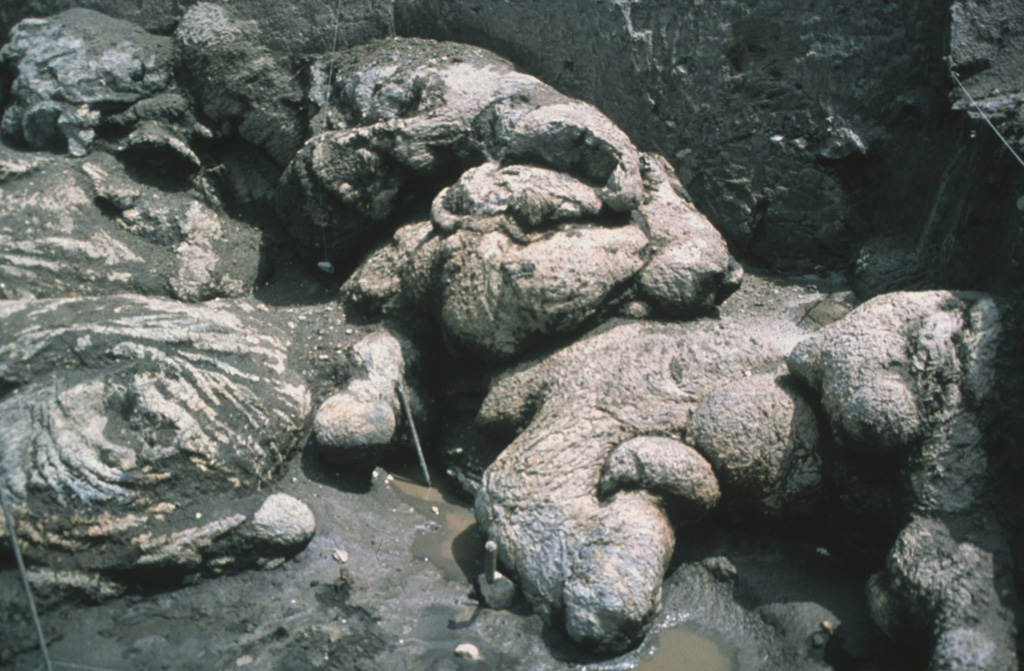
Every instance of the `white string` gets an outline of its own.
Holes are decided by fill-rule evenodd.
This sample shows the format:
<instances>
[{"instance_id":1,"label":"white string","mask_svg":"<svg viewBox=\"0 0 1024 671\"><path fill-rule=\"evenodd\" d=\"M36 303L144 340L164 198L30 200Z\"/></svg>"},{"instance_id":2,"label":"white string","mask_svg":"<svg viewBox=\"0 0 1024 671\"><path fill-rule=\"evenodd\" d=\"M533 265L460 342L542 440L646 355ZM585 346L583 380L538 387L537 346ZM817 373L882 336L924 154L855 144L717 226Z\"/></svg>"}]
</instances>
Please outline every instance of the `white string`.
<instances>
[{"instance_id":1,"label":"white string","mask_svg":"<svg viewBox=\"0 0 1024 671\"><path fill-rule=\"evenodd\" d=\"M331 47L331 51L326 88L325 109L324 113L330 115L330 100L333 87L333 74L336 58L335 54L337 48L338 34L340 26L340 17L342 6L342 0L338 0L335 11L335 23ZM319 269L329 274L334 274L334 265L329 261L327 248L326 221L322 227L322 237L324 260L318 264ZM318 199L320 203L319 213L323 214L323 206L322 185L318 183Z\"/></svg>"},{"instance_id":2,"label":"white string","mask_svg":"<svg viewBox=\"0 0 1024 671\"><path fill-rule=\"evenodd\" d=\"M972 96L963 84L955 72L950 67L949 71L954 81L983 119L1011 153L1018 163L1024 168L1024 160L1015 150L1004 136L998 129L986 113Z\"/></svg>"}]
</instances>

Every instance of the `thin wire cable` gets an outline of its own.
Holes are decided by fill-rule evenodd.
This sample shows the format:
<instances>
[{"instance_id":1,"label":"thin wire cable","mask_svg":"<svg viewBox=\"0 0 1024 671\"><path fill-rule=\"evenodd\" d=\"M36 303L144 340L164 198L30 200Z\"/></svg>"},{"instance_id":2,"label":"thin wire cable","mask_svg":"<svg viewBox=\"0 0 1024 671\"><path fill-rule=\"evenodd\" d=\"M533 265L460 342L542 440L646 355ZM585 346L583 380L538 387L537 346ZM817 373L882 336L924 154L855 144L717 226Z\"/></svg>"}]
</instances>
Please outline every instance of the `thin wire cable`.
<instances>
[{"instance_id":1,"label":"thin wire cable","mask_svg":"<svg viewBox=\"0 0 1024 671\"><path fill-rule=\"evenodd\" d=\"M51 662L46 644L45 638L39 618L23 558L16 535L12 517L8 508L4 492L0 488L0 503L17 564L27 597L30 611L34 624L47 671L53 671L53 667Z\"/></svg>"},{"instance_id":2,"label":"thin wire cable","mask_svg":"<svg viewBox=\"0 0 1024 671\"><path fill-rule=\"evenodd\" d=\"M1024 168L1024 160L1011 145L1004 135L998 129L987 114L975 100L963 84L953 69L949 67L949 72L954 81L983 119L1010 152L1019 164Z\"/></svg>"}]
</instances>

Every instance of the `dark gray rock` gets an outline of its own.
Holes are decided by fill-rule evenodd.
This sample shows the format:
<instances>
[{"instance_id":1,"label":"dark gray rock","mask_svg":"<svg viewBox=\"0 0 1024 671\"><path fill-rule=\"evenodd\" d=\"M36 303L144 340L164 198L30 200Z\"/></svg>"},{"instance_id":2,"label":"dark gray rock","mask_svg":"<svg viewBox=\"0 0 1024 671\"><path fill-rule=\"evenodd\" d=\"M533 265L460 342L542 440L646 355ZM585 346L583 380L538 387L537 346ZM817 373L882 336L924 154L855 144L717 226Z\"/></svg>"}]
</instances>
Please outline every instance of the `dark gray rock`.
<instances>
[{"instance_id":1,"label":"dark gray rock","mask_svg":"<svg viewBox=\"0 0 1024 671\"><path fill-rule=\"evenodd\" d=\"M1014 290L1020 283L1024 257L1024 212L1019 205L1019 194L1024 192L1024 169L984 120L965 118L959 137L963 143L950 158L939 165L944 169L934 203L917 240L918 263L927 269L928 286L955 289L981 289L1000 293ZM1017 149L1018 156L1024 156L1024 144L1018 138L1024 137L1024 125L1018 111L1024 96L1017 94L1002 99L988 115L996 123L1007 119L1003 133Z\"/></svg>"},{"instance_id":2,"label":"dark gray rock","mask_svg":"<svg viewBox=\"0 0 1024 671\"><path fill-rule=\"evenodd\" d=\"M186 181L203 167L201 160L183 139L166 126L155 121L146 120L130 133L119 147L118 154L124 162L135 167L138 171L167 178L174 181Z\"/></svg>"},{"instance_id":3,"label":"dark gray rock","mask_svg":"<svg viewBox=\"0 0 1024 671\"><path fill-rule=\"evenodd\" d=\"M171 86L173 77L172 48L169 38L152 35L133 24L86 9L72 9L51 18L25 20L12 30L10 42L4 47L2 57L7 67L16 73L2 120L2 135L6 141L24 143L35 149L54 149L81 156L88 152L95 138L95 130L111 112L117 113L140 101L164 91Z\"/></svg>"},{"instance_id":4,"label":"dark gray rock","mask_svg":"<svg viewBox=\"0 0 1024 671\"><path fill-rule=\"evenodd\" d=\"M0 297L53 297L71 295L95 295L127 292L168 296L191 302L213 298L249 294L255 281L259 259L259 232L211 208L188 192L168 193L128 178L121 164L108 155L97 151L83 161L58 157L41 157L0 148L0 162L4 167L4 197L0 207Z\"/></svg>"},{"instance_id":5,"label":"dark gray rock","mask_svg":"<svg viewBox=\"0 0 1024 671\"><path fill-rule=\"evenodd\" d=\"M919 251L916 241L908 237L876 237L866 242L857 253L851 280L852 286L858 296L865 300L886 293L897 291L908 291L926 289L932 280L931 271L926 260Z\"/></svg>"},{"instance_id":6,"label":"dark gray rock","mask_svg":"<svg viewBox=\"0 0 1024 671\"><path fill-rule=\"evenodd\" d=\"M0 467L5 496L13 504L18 533L32 562L59 568L66 553L75 554L75 573L94 573L128 585L140 579L135 569L166 569L173 576L219 571L291 554L311 536L300 504L291 504L282 516L273 505L252 516L260 501L245 496L266 485L299 445L311 408L306 383L289 367L285 334L266 323L266 309L250 303L209 304L200 307L167 300L126 296L68 300L4 301L0 308L0 390L0 437L6 447ZM302 527L283 533L269 530L296 516ZM215 499L232 491L239 499L229 512Z\"/></svg>"},{"instance_id":7,"label":"dark gray rock","mask_svg":"<svg viewBox=\"0 0 1024 671\"><path fill-rule=\"evenodd\" d=\"M1024 7L1011 0L986 1L958 0L949 6L949 48L947 81L953 103L945 143L951 148L931 161L936 169L927 215L921 224L898 232L897 240L890 240L891 231L878 242L865 245L857 261L857 293L866 298L888 291L928 288L975 289L1003 292L1020 286L1024 262L1024 214L1018 200L1024 186L1020 155L1024 155L1024 91L1019 74L1024 64Z\"/></svg>"},{"instance_id":8,"label":"dark gray rock","mask_svg":"<svg viewBox=\"0 0 1024 671\"><path fill-rule=\"evenodd\" d=\"M975 0L956 0L950 7L950 64L959 73L972 97L985 103L998 105L997 99L1003 97L1003 104L1011 102L1005 98L1023 92L1018 73L1024 65L1024 8L1010 0L997 0L986 2ZM967 110L971 114L977 114L977 110ZM1013 120L1003 118L1003 122ZM1020 137L1017 141L1020 148Z\"/></svg>"},{"instance_id":9,"label":"dark gray rock","mask_svg":"<svg viewBox=\"0 0 1024 671\"><path fill-rule=\"evenodd\" d=\"M837 616L819 603L809 602L771 603L759 607L756 611L761 618L777 632L780 646L776 653L778 661L794 669L832 669L831 664L826 664L826 647L832 635L843 624Z\"/></svg>"},{"instance_id":10,"label":"dark gray rock","mask_svg":"<svg viewBox=\"0 0 1024 671\"><path fill-rule=\"evenodd\" d=\"M919 224L927 211L933 166L909 173L898 142L887 141L906 116L932 121L945 106L942 57L946 52L946 15L938 4L875 1L820 10L801 0L769 0L682 6L667 2L626 3L620 2L505 3L498 0L398 0L394 13L399 33L471 42L495 50L565 93L594 103L642 147L671 157L696 204L739 250L745 247L764 259L822 257L822 251L844 251L852 232L863 234L876 215L860 206L857 165L866 149L876 169L898 176L889 191L883 179L871 185L887 193L882 200L892 222L914 217ZM914 183L923 197L907 204ZM602 36L597 50L592 35Z\"/></svg>"},{"instance_id":11,"label":"dark gray rock","mask_svg":"<svg viewBox=\"0 0 1024 671\"><path fill-rule=\"evenodd\" d=\"M961 529L956 533L940 520L927 518L915 518L898 536L888 557L885 569L872 577L868 585L868 597L874 619L888 634L924 641L931 649L928 671L989 669L995 671L1016 669L1015 639L1016 635L1012 612L1005 606L1009 590L997 590L997 569L1001 548L994 549L979 531L986 526L972 521L967 524L974 528L966 533Z\"/></svg>"},{"instance_id":12,"label":"dark gray rock","mask_svg":"<svg viewBox=\"0 0 1024 671\"><path fill-rule=\"evenodd\" d=\"M216 4L228 7L241 21L254 22L259 28L259 43L285 58L296 66L303 58L366 43L376 39L394 35L393 16L393 0L346 0L340 3L335 0L295 0L285 3L274 0L215 0ZM194 6L196 0L179 0L181 7Z\"/></svg>"},{"instance_id":13,"label":"dark gray rock","mask_svg":"<svg viewBox=\"0 0 1024 671\"><path fill-rule=\"evenodd\" d=\"M111 17L128 21L150 32L166 35L170 33L181 13L180 7L181 3L175 0L145 0L134 3L125 3L118 0L3 0L0 4L0 36L6 37L8 31L23 19L48 17L75 8L83 8L104 14Z\"/></svg>"},{"instance_id":14,"label":"dark gray rock","mask_svg":"<svg viewBox=\"0 0 1024 671\"><path fill-rule=\"evenodd\" d=\"M341 3L331 0L299 0L283 3L272 0L234 0L218 3L231 6L241 19L255 21L259 24L264 45L295 60L307 54L321 53L334 48L341 49L393 34L393 2L389 0L347 0ZM170 35L186 10L196 4L196 0L140 0L128 4L120 0L0 0L0 36L5 36L10 28L24 18L49 16L74 7L83 7L134 23L153 33Z\"/></svg>"},{"instance_id":15,"label":"dark gray rock","mask_svg":"<svg viewBox=\"0 0 1024 671\"><path fill-rule=\"evenodd\" d=\"M186 12L174 33L174 56L180 84L194 95L199 110L217 124L219 133L229 137L236 133L251 144L261 147L283 167L306 138L306 123L301 111L302 92L285 59L260 43L260 29L256 22L239 19L228 7L210 3L198 3Z\"/></svg>"}]
</instances>

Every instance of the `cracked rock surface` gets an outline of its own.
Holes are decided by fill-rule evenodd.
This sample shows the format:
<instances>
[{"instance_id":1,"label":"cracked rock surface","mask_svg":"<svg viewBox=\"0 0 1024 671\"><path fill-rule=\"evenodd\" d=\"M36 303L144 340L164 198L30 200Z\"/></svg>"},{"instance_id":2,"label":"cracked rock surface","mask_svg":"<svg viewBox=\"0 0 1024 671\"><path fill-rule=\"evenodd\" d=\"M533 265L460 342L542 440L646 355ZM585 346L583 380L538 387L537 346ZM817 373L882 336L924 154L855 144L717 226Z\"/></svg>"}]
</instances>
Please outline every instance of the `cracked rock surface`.
<instances>
[{"instance_id":1,"label":"cracked rock surface","mask_svg":"<svg viewBox=\"0 0 1024 671\"><path fill-rule=\"evenodd\" d=\"M12 31L10 42L4 47L3 58L12 64L16 73L0 128L4 140L25 143L31 148L65 150L78 157L88 152L95 137L95 129L112 108L119 111L169 88L173 81L172 48L168 38L150 34L134 25L88 9L72 9L49 19L29 19L18 24Z\"/></svg>"}]
</instances>

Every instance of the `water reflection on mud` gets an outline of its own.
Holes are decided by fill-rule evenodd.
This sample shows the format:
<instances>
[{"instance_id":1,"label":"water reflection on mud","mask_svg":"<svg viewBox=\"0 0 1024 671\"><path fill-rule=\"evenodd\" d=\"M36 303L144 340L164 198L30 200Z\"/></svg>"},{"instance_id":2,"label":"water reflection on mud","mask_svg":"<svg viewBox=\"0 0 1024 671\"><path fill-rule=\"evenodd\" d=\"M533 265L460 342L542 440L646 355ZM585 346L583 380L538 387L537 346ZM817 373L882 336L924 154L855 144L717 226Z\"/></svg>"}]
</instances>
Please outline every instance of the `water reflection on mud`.
<instances>
[{"instance_id":1,"label":"water reflection on mud","mask_svg":"<svg viewBox=\"0 0 1024 671\"><path fill-rule=\"evenodd\" d=\"M391 484L403 501L430 519L429 523L418 529L412 543L412 552L416 559L430 561L449 580L455 582L472 582L482 570L483 544L472 509L441 488L428 489L417 481L410 470L409 476L396 474Z\"/></svg>"},{"instance_id":2,"label":"water reflection on mud","mask_svg":"<svg viewBox=\"0 0 1024 671\"><path fill-rule=\"evenodd\" d=\"M637 666L637 671L733 671L734 667L732 656L719 644L685 625L678 625L651 635L655 640L655 652L641 660Z\"/></svg>"},{"instance_id":3,"label":"water reflection on mud","mask_svg":"<svg viewBox=\"0 0 1024 671\"><path fill-rule=\"evenodd\" d=\"M479 532L472 508L449 493L443 486L429 489L423 485L417 470L409 470L401 474L393 474L388 484L403 501L429 520L416 531L412 544L412 553L415 559L430 562L451 582L472 583L483 568L483 539ZM733 654L712 639L683 624L651 634L654 651L639 661L636 671L734 671Z\"/></svg>"}]
</instances>

